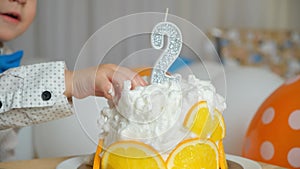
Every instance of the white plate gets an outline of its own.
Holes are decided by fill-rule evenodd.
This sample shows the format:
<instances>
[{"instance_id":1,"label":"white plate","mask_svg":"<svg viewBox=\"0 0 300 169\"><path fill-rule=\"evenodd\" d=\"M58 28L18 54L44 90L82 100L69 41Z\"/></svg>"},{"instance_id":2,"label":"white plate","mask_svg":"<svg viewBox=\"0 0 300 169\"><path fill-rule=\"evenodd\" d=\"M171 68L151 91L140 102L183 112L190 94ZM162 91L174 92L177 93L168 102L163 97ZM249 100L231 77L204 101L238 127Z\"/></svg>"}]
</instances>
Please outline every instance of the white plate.
<instances>
[{"instance_id":1,"label":"white plate","mask_svg":"<svg viewBox=\"0 0 300 169\"><path fill-rule=\"evenodd\" d=\"M244 169L262 169L261 165L258 163L252 160L237 156L233 155L226 154L226 159L237 163L241 165Z\"/></svg>"},{"instance_id":2,"label":"white plate","mask_svg":"<svg viewBox=\"0 0 300 169\"><path fill-rule=\"evenodd\" d=\"M66 160L64 161L63 161L57 165L56 169L76 169L85 161L86 157L87 156L77 156L79 157L74 157Z\"/></svg>"},{"instance_id":3,"label":"white plate","mask_svg":"<svg viewBox=\"0 0 300 169\"><path fill-rule=\"evenodd\" d=\"M243 168L244 169L262 169L260 164L256 163L258 162L252 161L252 160L237 156L233 155L226 154L226 159L237 163L241 165ZM68 159L60 163L56 168L57 169L76 169L83 163L86 158L86 156L78 156L80 157L76 157Z\"/></svg>"}]
</instances>

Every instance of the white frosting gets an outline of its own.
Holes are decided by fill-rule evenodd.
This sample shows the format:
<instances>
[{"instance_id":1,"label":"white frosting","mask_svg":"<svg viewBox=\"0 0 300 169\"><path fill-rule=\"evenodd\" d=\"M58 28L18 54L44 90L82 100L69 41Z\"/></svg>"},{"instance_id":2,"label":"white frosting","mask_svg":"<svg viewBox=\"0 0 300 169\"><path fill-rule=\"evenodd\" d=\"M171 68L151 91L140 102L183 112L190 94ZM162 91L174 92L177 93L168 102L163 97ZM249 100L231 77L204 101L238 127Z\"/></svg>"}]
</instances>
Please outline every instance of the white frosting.
<instances>
[{"instance_id":1,"label":"white frosting","mask_svg":"<svg viewBox=\"0 0 300 169\"><path fill-rule=\"evenodd\" d=\"M225 101L223 97L217 94L215 89L210 81L201 81L191 74L186 81L177 82L173 81L162 84L153 84L143 87L139 87L130 91L131 85L129 81L124 83L124 88L117 106L109 108L104 108L101 112L98 121L99 131L100 137L105 138L104 145L107 146L116 141L121 140L135 140L142 141L154 147L162 153L168 152L171 149L183 139L187 137L193 137L189 131L183 127L183 121L188 110L197 102L203 100L207 101L207 103L211 112L216 108L222 112L226 107Z\"/></svg>"}]
</instances>

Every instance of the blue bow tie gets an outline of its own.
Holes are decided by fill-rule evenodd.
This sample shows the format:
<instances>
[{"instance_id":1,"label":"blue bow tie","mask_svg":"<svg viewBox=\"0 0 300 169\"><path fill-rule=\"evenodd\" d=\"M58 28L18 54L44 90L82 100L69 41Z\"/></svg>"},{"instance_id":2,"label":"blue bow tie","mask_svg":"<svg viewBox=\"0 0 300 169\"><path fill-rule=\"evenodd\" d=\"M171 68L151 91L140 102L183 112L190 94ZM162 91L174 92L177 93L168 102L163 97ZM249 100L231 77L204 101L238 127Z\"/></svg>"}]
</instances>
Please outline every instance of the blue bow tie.
<instances>
[{"instance_id":1,"label":"blue bow tie","mask_svg":"<svg viewBox=\"0 0 300 169\"><path fill-rule=\"evenodd\" d=\"M14 53L10 54L8 54L0 55L0 73L4 72L5 71L10 68L18 67L20 64L21 59L23 55L23 51L21 50Z\"/></svg>"}]
</instances>

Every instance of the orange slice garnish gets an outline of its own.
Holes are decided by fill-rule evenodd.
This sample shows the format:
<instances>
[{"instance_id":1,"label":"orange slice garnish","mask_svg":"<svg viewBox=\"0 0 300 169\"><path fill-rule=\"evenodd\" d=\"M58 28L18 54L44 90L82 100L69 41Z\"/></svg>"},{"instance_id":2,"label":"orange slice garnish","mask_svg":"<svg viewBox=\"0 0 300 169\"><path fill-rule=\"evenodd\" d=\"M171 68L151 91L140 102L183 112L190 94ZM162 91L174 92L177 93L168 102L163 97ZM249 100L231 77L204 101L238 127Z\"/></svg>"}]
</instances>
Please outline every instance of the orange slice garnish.
<instances>
[{"instance_id":1,"label":"orange slice garnish","mask_svg":"<svg viewBox=\"0 0 300 169\"><path fill-rule=\"evenodd\" d=\"M94 156L93 167L93 169L102 169L100 168L101 162L101 158L100 153L102 152L103 140L104 139L99 139L96 152Z\"/></svg>"},{"instance_id":2,"label":"orange slice garnish","mask_svg":"<svg viewBox=\"0 0 300 169\"><path fill-rule=\"evenodd\" d=\"M152 68L150 67L142 67L138 68L132 69L139 74L141 76L151 76L152 70Z\"/></svg>"},{"instance_id":3,"label":"orange slice garnish","mask_svg":"<svg viewBox=\"0 0 300 169\"><path fill-rule=\"evenodd\" d=\"M191 131L199 136L200 136L204 129L204 126L207 121L209 117L209 110L205 101L199 101L191 107L186 116L184 120L184 121L183 125L189 129Z\"/></svg>"},{"instance_id":4,"label":"orange slice garnish","mask_svg":"<svg viewBox=\"0 0 300 169\"><path fill-rule=\"evenodd\" d=\"M166 169L166 165L160 154L153 148L150 146L141 142L133 141L120 141L114 143L108 147L108 149L104 152L101 163L101 169Z\"/></svg>"},{"instance_id":5,"label":"orange slice garnish","mask_svg":"<svg viewBox=\"0 0 300 169\"><path fill-rule=\"evenodd\" d=\"M196 138L192 138L194 139L189 139L182 142L177 145L173 151L172 151L167 160L167 165L168 169L197 169L201 168L206 169L219 169L219 160L218 151L217 147L213 141Z\"/></svg>"},{"instance_id":6,"label":"orange slice garnish","mask_svg":"<svg viewBox=\"0 0 300 169\"><path fill-rule=\"evenodd\" d=\"M224 141L220 140L218 146L219 157L219 161L220 169L228 169L228 165L226 159L225 151L224 150L223 142Z\"/></svg>"},{"instance_id":7,"label":"orange slice garnish","mask_svg":"<svg viewBox=\"0 0 300 169\"><path fill-rule=\"evenodd\" d=\"M206 136L213 141L218 141L224 138L226 133L225 126L224 118L223 117L222 113L217 110L215 110L212 116L209 117L207 123L206 121L205 129L203 133L203 136Z\"/></svg>"},{"instance_id":8,"label":"orange slice garnish","mask_svg":"<svg viewBox=\"0 0 300 169\"><path fill-rule=\"evenodd\" d=\"M191 107L186 116L183 125L187 128L192 132L202 139L211 139L212 141L216 141L220 140L225 137L225 125L222 113L216 110L212 113L211 114L208 107L206 101L199 101Z\"/></svg>"}]
</instances>

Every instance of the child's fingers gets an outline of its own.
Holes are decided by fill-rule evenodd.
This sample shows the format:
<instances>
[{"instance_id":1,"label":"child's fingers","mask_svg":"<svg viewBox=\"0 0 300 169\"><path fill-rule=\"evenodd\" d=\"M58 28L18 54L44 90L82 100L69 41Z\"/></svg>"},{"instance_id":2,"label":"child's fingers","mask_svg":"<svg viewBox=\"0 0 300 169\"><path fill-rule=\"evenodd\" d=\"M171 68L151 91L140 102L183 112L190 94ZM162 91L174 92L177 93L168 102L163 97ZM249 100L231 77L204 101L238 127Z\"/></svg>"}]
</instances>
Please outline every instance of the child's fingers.
<instances>
[{"instance_id":1,"label":"child's fingers","mask_svg":"<svg viewBox=\"0 0 300 169\"><path fill-rule=\"evenodd\" d=\"M114 95L114 90L112 84L107 78L105 78L98 80L96 78L95 86L96 84L95 89L95 96L99 96L103 97L102 96L108 99L112 99L112 98Z\"/></svg>"},{"instance_id":2,"label":"child's fingers","mask_svg":"<svg viewBox=\"0 0 300 169\"><path fill-rule=\"evenodd\" d=\"M121 68L120 66L116 72L116 77L121 78L121 80L125 81L126 80L130 80L132 85L132 89L136 87L137 86L146 86L147 84L147 82L142 78L141 77L138 73L133 71L130 69L122 67ZM123 80L122 78L123 76ZM121 83L123 83L122 81ZM119 82L120 84L120 81Z\"/></svg>"}]
</instances>

